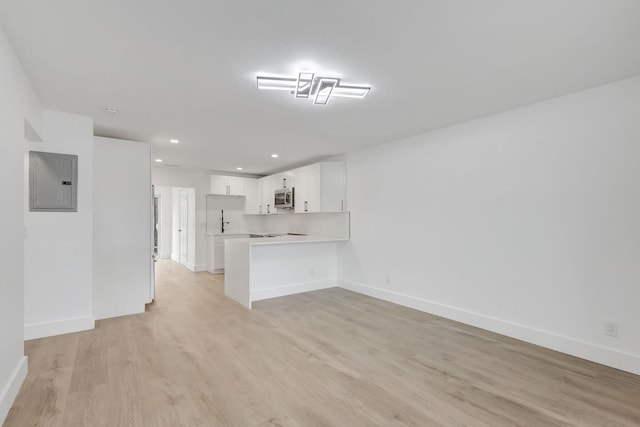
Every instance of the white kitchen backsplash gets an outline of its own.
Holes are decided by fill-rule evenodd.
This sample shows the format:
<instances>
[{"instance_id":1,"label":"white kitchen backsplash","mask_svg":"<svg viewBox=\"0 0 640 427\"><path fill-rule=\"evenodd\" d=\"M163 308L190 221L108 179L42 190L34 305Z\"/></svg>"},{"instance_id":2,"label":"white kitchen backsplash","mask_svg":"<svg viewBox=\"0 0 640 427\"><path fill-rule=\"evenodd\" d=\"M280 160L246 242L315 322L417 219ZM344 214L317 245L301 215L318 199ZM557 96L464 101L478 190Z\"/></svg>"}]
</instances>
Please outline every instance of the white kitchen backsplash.
<instances>
[{"instance_id":1,"label":"white kitchen backsplash","mask_svg":"<svg viewBox=\"0 0 640 427\"><path fill-rule=\"evenodd\" d=\"M340 212L338 213L307 213L283 215L275 215L265 216L265 231L272 233L299 233L326 237L349 238L349 212Z\"/></svg>"},{"instance_id":2,"label":"white kitchen backsplash","mask_svg":"<svg viewBox=\"0 0 640 427\"><path fill-rule=\"evenodd\" d=\"M243 214L244 210L245 197L235 196L207 195L207 207L206 230L207 234L220 234L222 230L221 217L222 212L224 209L224 220L229 223L225 225L225 234L245 234L249 233L250 225L246 222L247 217Z\"/></svg>"},{"instance_id":3,"label":"white kitchen backsplash","mask_svg":"<svg viewBox=\"0 0 640 427\"><path fill-rule=\"evenodd\" d=\"M276 233L296 233L327 237L349 238L349 212L329 213L304 213L296 214L292 212L286 212L276 215L244 215L244 208L245 198L240 196L207 195L207 234L221 234L221 211L224 210L225 227L225 234Z\"/></svg>"}]
</instances>

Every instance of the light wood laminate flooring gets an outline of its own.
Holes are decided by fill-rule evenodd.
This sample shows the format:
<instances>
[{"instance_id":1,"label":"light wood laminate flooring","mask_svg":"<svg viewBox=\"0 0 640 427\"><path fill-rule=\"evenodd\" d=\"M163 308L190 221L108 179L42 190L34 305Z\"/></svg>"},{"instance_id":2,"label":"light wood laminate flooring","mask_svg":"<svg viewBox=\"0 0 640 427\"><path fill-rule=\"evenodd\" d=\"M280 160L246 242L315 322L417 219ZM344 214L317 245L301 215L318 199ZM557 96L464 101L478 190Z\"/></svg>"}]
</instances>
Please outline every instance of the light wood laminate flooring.
<instances>
[{"instance_id":1,"label":"light wood laminate flooring","mask_svg":"<svg viewBox=\"0 0 640 427\"><path fill-rule=\"evenodd\" d=\"M640 377L406 308L336 288L258 302L251 312L223 295L223 276L190 272L172 261L158 261L157 299L143 314L98 321L94 330L26 342L30 371L4 426L60 426L408 426L640 426Z\"/></svg>"}]
</instances>

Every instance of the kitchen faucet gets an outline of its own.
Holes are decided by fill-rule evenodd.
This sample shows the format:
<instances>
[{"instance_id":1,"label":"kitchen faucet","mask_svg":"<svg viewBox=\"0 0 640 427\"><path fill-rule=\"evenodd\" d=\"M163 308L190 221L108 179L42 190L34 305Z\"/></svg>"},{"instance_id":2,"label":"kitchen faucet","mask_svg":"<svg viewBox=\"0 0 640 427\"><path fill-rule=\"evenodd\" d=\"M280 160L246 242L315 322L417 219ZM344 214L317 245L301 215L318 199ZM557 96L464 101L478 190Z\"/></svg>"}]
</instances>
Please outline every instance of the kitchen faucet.
<instances>
[{"instance_id":1,"label":"kitchen faucet","mask_svg":"<svg viewBox=\"0 0 640 427\"><path fill-rule=\"evenodd\" d=\"M230 222L228 221L225 222L224 219L224 212L225 211L221 210L221 233L224 233L225 229L224 228L225 223L228 224L230 224Z\"/></svg>"}]
</instances>

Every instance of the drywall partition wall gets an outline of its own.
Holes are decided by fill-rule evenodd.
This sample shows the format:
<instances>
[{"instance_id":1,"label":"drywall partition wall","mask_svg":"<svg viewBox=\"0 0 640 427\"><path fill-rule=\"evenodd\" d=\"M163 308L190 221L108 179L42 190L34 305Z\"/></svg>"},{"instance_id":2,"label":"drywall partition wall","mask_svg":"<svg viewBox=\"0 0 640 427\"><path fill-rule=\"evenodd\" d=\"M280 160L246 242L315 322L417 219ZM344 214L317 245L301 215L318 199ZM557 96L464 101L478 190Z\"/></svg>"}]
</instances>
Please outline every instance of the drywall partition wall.
<instances>
[{"instance_id":1,"label":"drywall partition wall","mask_svg":"<svg viewBox=\"0 0 640 427\"><path fill-rule=\"evenodd\" d=\"M635 373L640 373L640 202L640 77L630 79L347 155L348 206L351 213L351 240L339 250L339 277L344 287L447 317ZM605 335L605 321L618 323L618 338Z\"/></svg>"},{"instance_id":2,"label":"drywall partition wall","mask_svg":"<svg viewBox=\"0 0 640 427\"><path fill-rule=\"evenodd\" d=\"M161 259L166 259L171 258L172 248L172 220L173 216L172 211L172 187L155 186L154 191L159 200L159 240L158 257Z\"/></svg>"},{"instance_id":3,"label":"drywall partition wall","mask_svg":"<svg viewBox=\"0 0 640 427\"><path fill-rule=\"evenodd\" d=\"M171 255L171 259L176 262L180 262L180 244L179 223L180 215L179 208L180 188L176 187L170 187L172 194L172 217L171 234L172 238Z\"/></svg>"},{"instance_id":4,"label":"drywall partition wall","mask_svg":"<svg viewBox=\"0 0 640 427\"><path fill-rule=\"evenodd\" d=\"M25 309L24 318L25 340L94 328L92 287L93 243L93 122L90 118L45 109L43 125L43 143L30 143L28 147L42 151L78 155L78 191L77 212L29 212L25 205L26 236L25 241Z\"/></svg>"},{"instance_id":5,"label":"drywall partition wall","mask_svg":"<svg viewBox=\"0 0 640 427\"><path fill-rule=\"evenodd\" d=\"M163 167L152 167L152 183L156 186L189 188L193 189L193 200L194 218L190 226L194 227L191 232L190 239L192 243L193 257L192 266L195 271L206 271L207 265L206 217L206 196L209 192L209 173L205 171L181 170L183 169L163 166ZM174 240L172 244L176 244L175 238Z\"/></svg>"},{"instance_id":6,"label":"drywall partition wall","mask_svg":"<svg viewBox=\"0 0 640 427\"><path fill-rule=\"evenodd\" d=\"M109 138L94 137L94 178L93 279L93 302L95 319L101 319L144 312L146 303L150 302L149 290L151 281L152 248L151 223L152 198L151 191L151 153L149 144Z\"/></svg>"},{"instance_id":7,"label":"drywall partition wall","mask_svg":"<svg viewBox=\"0 0 640 427\"><path fill-rule=\"evenodd\" d=\"M24 215L25 203L23 182L27 147L26 139L39 140L42 133L42 108L21 66L3 32L0 27L0 101L0 181L5 183L0 211L0 222L3 226L0 242L0 271L2 276L0 280L0 425L2 424L27 373L27 359L24 353Z\"/></svg>"},{"instance_id":8,"label":"drywall partition wall","mask_svg":"<svg viewBox=\"0 0 640 427\"><path fill-rule=\"evenodd\" d=\"M203 268L206 269L206 263L203 265L196 265L197 253L196 247L198 243L198 239L196 236L196 197L194 188L187 188L188 200L188 250L187 248L188 258L187 267L193 271L204 271Z\"/></svg>"}]
</instances>

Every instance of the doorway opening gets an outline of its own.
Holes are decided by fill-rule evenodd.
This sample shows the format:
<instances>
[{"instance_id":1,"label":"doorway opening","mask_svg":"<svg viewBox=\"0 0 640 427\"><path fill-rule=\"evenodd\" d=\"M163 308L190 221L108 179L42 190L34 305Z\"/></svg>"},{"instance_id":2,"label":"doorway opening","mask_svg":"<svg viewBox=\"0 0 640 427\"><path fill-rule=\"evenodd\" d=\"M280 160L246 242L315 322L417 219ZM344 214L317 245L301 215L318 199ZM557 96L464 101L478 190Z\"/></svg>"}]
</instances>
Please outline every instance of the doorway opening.
<instances>
[{"instance_id":1,"label":"doorway opening","mask_svg":"<svg viewBox=\"0 0 640 427\"><path fill-rule=\"evenodd\" d=\"M170 259L183 265L194 272L195 268L195 224L195 188L183 187L172 187L156 186L155 190L158 216L156 239L158 259Z\"/></svg>"}]
</instances>

